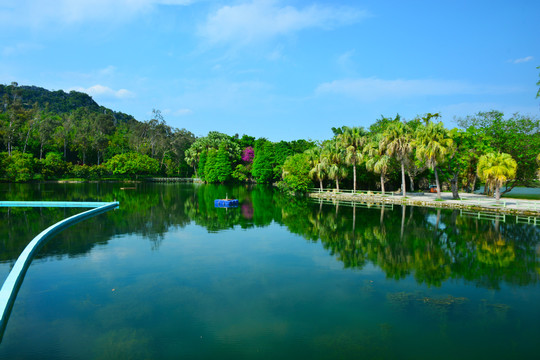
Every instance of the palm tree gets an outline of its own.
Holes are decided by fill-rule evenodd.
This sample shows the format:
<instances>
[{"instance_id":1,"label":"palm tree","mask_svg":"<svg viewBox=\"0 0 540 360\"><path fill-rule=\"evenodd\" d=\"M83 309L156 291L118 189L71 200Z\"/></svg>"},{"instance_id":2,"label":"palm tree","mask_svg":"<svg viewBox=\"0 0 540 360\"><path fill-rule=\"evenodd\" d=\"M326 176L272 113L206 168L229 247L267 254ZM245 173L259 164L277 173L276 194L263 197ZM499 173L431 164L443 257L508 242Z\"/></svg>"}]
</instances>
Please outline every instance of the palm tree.
<instances>
[{"instance_id":1,"label":"palm tree","mask_svg":"<svg viewBox=\"0 0 540 360\"><path fill-rule=\"evenodd\" d=\"M366 162L366 166L367 170L380 174L381 185L381 189L383 196L385 193L385 189L384 184L385 178L391 159L384 151L379 145L380 140L375 139L364 148L364 152L369 158Z\"/></svg>"},{"instance_id":2,"label":"palm tree","mask_svg":"<svg viewBox=\"0 0 540 360\"><path fill-rule=\"evenodd\" d=\"M345 161L344 151L341 148L339 142L335 139L333 139L327 142L326 141L323 151L323 160L327 168L328 177L336 181L336 189L339 193L339 179L346 177L347 173L347 169L342 166Z\"/></svg>"},{"instance_id":3,"label":"palm tree","mask_svg":"<svg viewBox=\"0 0 540 360\"><path fill-rule=\"evenodd\" d=\"M480 178L486 182L486 186L495 186L495 196L496 200L499 200L501 196L500 189L503 184L509 180L513 179L516 175L517 165L516 161L508 154L504 153L489 153L480 157L478 165L478 174Z\"/></svg>"},{"instance_id":4,"label":"palm tree","mask_svg":"<svg viewBox=\"0 0 540 360\"><path fill-rule=\"evenodd\" d=\"M343 132L338 136L338 140L345 149L345 163L353 166L353 189L356 193L357 185L356 166L363 161L363 153L362 151L367 141L366 132L362 127L343 127Z\"/></svg>"},{"instance_id":5,"label":"palm tree","mask_svg":"<svg viewBox=\"0 0 540 360\"><path fill-rule=\"evenodd\" d=\"M408 125L401 122L396 122L390 124L384 132L380 143L380 147L385 149L387 154L396 158L401 163L402 181L402 193L404 197L406 195L405 165L413 149L413 142L412 133Z\"/></svg>"},{"instance_id":6,"label":"palm tree","mask_svg":"<svg viewBox=\"0 0 540 360\"><path fill-rule=\"evenodd\" d=\"M418 128L415 142L417 149L416 154L419 160L424 160L429 167L434 171L437 189L437 198L441 200L440 184L437 169L437 165L444 161L447 156L450 158L454 151L453 142L448 131L444 127L442 123L433 123L431 122L426 126Z\"/></svg>"},{"instance_id":7,"label":"palm tree","mask_svg":"<svg viewBox=\"0 0 540 360\"><path fill-rule=\"evenodd\" d=\"M327 165L325 161L323 161L323 152L321 147L317 146L312 148L305 151L309 161L311 169L309 172L309 176L314 179L318 180L320 185L320 191L323 191L323 181L327 175Z\"/></svg>"}]
</instances>

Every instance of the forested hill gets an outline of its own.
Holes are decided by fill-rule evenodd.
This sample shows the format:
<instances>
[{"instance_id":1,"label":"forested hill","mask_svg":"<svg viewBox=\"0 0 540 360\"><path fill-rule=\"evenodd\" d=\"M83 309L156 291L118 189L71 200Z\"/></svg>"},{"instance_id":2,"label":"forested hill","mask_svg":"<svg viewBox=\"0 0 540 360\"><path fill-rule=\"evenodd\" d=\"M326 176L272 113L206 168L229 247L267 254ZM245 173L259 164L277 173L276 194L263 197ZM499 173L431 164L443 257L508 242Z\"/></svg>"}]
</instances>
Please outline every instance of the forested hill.
<instances>
[{"instance_id":1,"label":"forested hill","mask_svg":"<svg viewBox=\"0 0 540 360\"><path fill-rule=\"evenodd\" d=\"M135 119L130 115L123 113L114 111L99 105L88 94L72 90L68 93L62 90L51 91L37 86L27 86L23 85L19 86L14 83L11 85L4 85L0 84L0 98L5 105L8 99L19 98L23 106L28 109L36 105L39 109L48 111L59 115L72 112L80 108L86 108L88 112L95 113L105 113L110 114L120 123L124 123Z\"/></svg>"}]
</instances>

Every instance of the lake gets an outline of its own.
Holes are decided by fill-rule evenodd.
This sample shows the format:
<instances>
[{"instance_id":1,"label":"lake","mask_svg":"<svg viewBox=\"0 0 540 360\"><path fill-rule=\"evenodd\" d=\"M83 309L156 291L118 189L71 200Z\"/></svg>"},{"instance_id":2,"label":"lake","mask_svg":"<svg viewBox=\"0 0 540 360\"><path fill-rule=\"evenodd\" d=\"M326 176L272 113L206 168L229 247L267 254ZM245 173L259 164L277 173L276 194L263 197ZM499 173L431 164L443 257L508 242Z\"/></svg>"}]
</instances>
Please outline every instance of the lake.
<instances>
[{"instance_id":1,"label":"lake","mask_svg":"<svg viewBox=\"0 0 540 360\"><path fill-rule=\"evenodd\" d=\"M486 220L460 216L459 211L396 206L381 208L376 205L351 207L321 203L305 198L289 198L269 187L180 184L136 184L137 189L120 190L134 184L106 183L78 184L0 184L0 200L120 201L120 208L79 223L57 235L40 252L28 270L15 303L0 346L0 359L124 359L276 359L327 359L378 358L422 359L537 358L540 350L540 226L516 223L516 217ZM82 209L36 208L0 208L0 279L4 280L20 252L38 232ZM227 196L239 199L239 208L214 208L214 200Z\"/></svg>"}]
</instances>

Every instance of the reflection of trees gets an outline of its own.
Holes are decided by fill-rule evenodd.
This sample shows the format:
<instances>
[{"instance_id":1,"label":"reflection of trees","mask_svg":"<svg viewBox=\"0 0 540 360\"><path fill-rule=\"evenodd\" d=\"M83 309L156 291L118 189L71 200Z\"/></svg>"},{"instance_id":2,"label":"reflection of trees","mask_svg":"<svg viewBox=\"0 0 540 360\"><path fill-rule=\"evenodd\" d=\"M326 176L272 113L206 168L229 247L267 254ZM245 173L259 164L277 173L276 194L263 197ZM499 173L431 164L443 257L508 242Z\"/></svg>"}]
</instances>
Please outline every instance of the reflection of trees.
<instances>
[{"instance_id":1,"label":"reflection of trees","mask_svg":"<svg viewBox=\"0 0 540 360\"><path fill-rule=\"evenodd\" d=\"M157 248L163 236L171 226L185 226L190 220L183 210L183 202L193 194L192 187L162 186L151 184L138 184L136 190L121 190L122 184L84 183L86 184L2 184L2 200L85 201L109 201L118 200L121 208L83 222L59 234L40 251L36 258L61 255L76 256L89 252L96 244L105 243L113 236L123 234L138 234L150 240L153 248ZM5 208L0 210L0 260L14 261L31 239L52 224L86 209L42 208Z\"/></svg>"},{"instance_id":2,"label":"reflection of trees","mask_svg":"<svg viewBox=\"0 0 540 360\"><path fill-rule=\"evenodd\" d=\"M440 286L442 282L452 278L470 281L482 286L498 288L502 282L524 285L537 282L540 276L535 270L539 265L538 257L535 252L540 233L539 229L531 226L492 222L458 216L458 211L434 210L411 207L398 207L393 210L349 208L341 206L336 215L336 207L332 205L309 204L302 209L294 208L289 210L285 203L283 221L292 232L299 234L312 241L320 239L323 246L344 263L344 267L361 268L369 261L381 268L389 278L401 279L412 273L418 282L433 286ZM356 217L357 223L352 223Z\"/></svg>"},{"instance_id":3,"label":"reflection of trees","mask_svg":"<svg viewBox=\"0 0 540 360\"><path fill-rule=\"evenodd\" d=\"M57 256L75 256L89 252L96 244L105 243L113 236L124 234L137 234L150 240L153 248L158 248L166 232L172 227L182 227L192 221L212 232L239 227L243 229L268 226L274 222L287 227L289 231L313 242L318 242L348 268L361 269L369 262L381 268L389 278L400 280L412 274L417 282L437 286L449 279L463 279L484 287L497 288L504 282L522 285L538 282L540 263L536 250L540 245L540 229L536 227L462 217L455 211L396 206L393 210L387 209L338 206L311 202L308 198L288 197L270 187L256 186L137 184L137 190L120 190L121 184L43 184L39 185L9 184L0 185L2 200L25 200L120 201L120 209L78 224L62 233L44 247L38 257ZM14 261L30 239L51 224L77 212L82 209L14 209L0 209L0 261ZM239 199L240 207L231 209L215 208L213 200L227 196Z\"/></svg>"}]
</instances>

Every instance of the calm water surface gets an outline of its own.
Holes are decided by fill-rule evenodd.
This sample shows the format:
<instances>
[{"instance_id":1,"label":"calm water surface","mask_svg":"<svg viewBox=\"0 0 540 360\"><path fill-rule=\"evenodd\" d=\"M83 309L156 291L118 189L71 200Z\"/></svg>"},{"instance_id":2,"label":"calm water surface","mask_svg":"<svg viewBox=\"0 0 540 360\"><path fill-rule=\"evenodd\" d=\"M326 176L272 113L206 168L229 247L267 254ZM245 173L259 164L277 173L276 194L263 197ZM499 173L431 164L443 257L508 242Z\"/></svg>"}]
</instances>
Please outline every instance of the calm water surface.
<instances>
[{"instance_id":1,"label":"calm water surface","mask_svg":"<svg viewBox=\"0 0 540 360\"><path fill-rule=\"evenodd\" d=\"M137 190L121 190L122 184L64 184L16 185L0 184L0 200L120 200L121 208L80 223L56 236L43 248L30 267L18 295L0 347L0 359L176 359L180 358L261 359L326 359L381 358L423 359L536 358L540 352L540 226L517 224L514 217L497 220L482 220L459 216L457 211L395 206L387 209L337 206L286 197L266 187L234 187L176 184L137 184ZM24 246L44 228L82 209L52 209L4 208L0 210L0 277L3 281ZM241 201L237 209L214 209L213 200L227 194Z\"/></svg>"}]
</instances>

